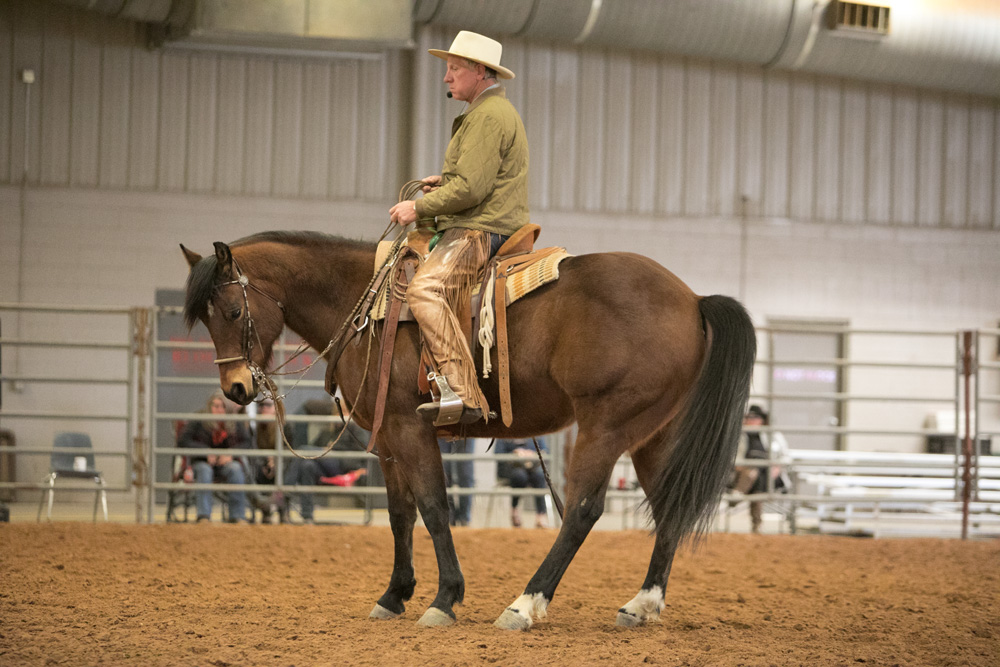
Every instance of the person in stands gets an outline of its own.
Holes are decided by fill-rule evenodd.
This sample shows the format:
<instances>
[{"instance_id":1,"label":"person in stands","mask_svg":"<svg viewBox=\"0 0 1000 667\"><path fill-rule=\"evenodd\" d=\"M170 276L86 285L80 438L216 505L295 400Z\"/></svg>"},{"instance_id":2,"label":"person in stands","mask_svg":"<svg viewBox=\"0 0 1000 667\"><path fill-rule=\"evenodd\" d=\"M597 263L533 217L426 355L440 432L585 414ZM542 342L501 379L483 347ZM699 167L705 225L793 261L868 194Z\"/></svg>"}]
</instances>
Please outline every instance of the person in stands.
<instances>
[{"instance_id":1,"label":"person in stands","mask_svg":"<svg viewBox=\"0 0 1000 667\"><path fill-rule=\"evenodd\" d=\"M185 425L178 439L178 447L220 450L218 454L193 456L190 461L195 483L208 484L219 481L229 484L244 484L247 478L244 463L226 450L245 449L249 444L249 435L245 424L225 419L234 411L221 391L216 391L210 398L205 409L210 416L203 420L194 420ZM230 491L227 495L229 513L228 522L235 523L247 520L247 497L245 491ZM212 490L200 490L195 492L195 502L198 522L211 521L213 496Z\"/></svg>"},{"instance_id":2,"label":"person in stands","mask_svg":"<svg viewBox=\"0 0 1000 667\"><path fill-rule=\"evenodd\" d=\"M497 439L494 448L496 454L517 454L521 459L517 461L498 461L497 474L498 478L505 480L515 489L529 488L538 489L546 489L547 485L544 473L539 463L534 445L530 440L520 439ZM545 495L535 495L534 500L536 517L534 525L538 528L548 528L546 502ZM518 505L521 496L513 495L511 499L511 522L513 527L522 527L522 520ZM543 442L538 443L542 452L547 451Z\"/></svg>"}]
</instances>

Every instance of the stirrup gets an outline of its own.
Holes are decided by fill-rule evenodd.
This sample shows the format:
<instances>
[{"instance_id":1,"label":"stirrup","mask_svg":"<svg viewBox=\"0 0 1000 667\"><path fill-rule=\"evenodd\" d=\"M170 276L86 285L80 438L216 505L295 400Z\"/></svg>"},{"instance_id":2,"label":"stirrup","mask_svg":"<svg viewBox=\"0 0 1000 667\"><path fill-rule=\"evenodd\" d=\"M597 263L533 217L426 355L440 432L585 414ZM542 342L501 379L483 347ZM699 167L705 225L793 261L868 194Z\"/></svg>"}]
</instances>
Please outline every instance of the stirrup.
<instances>
[{"instance_id":1,"label":"stirrup","mask_svg":"<svg viewBox=\"0 0 1000 667\"><path fill-rule=\"evenodd\" d=\"M459 423L467 411L462 400L452 389L444 376L431 372L428 376L428 381L436 383L440 396L440 401L423 404L417 408L417 412L426 419L431 418L434 426L446 426ZM474 410L480 414L475 421L481 418L481 411ZM468 418L472 416L470 408Z\"/></svg>"}]
</instances>

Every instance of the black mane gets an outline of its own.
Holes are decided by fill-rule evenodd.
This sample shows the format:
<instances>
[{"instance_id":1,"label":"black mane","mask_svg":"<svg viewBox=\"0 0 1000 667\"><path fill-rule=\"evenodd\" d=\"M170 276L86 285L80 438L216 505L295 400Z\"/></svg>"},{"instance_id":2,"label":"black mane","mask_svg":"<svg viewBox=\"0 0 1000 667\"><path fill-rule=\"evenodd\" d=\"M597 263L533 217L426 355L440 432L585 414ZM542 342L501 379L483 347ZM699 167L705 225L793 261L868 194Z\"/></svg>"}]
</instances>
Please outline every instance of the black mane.
<instances>
[{"instance_id":1,"label":"black mane","mask_svg":"<svg viewBox=\"0 0 1000 667\"><path fill-rule=\"evenodd\" d=\"M207 317L208 305L214 293L216 285L217 259L213 253L204 257L192 267L187 282L184 309L184 320L189 329L199 320ZM360 250L372 248L373 244L365 241L348 239L314 231L265 231L248 236L231 243L230 247L235 248L265 242L279 243L294 246L314 246L319 245Z\"/></svg>"}]
</instances>

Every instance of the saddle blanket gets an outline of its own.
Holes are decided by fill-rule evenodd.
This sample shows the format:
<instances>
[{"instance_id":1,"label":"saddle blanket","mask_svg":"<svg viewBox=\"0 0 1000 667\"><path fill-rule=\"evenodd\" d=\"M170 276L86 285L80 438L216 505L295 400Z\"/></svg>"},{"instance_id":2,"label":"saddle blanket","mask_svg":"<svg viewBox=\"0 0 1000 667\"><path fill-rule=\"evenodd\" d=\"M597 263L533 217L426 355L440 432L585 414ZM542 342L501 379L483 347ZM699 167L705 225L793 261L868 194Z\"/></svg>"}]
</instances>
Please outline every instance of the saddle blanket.
<instances>
[{"instance_id":1,"label":"saddle blanket","mask_svg":"<svg viewBox=\"0 0 1000 667\"><path fill-rule=\"evenodd\" d=\"M508 306L531 292L546 284L556 281L559 277L559 265L565 258L573 256L560 247L549 254L546 254L535 261L518 268L507 276L505 291L505 301ZM374 301L369 314L370 319L374 321L382 320L386 317L388 288L388 279L380 289ZM376 264L373 270L378 271L388 252L388 246L383 253L382 244L391 245L391 242L383 241L376 255ZM400 312L400 321L412 321L413 318L405 304ZM479 312L479 285L473 292L473 312ZM548 249L541 249L533 252L541 252Z\"/></svg>"}]
</instances>

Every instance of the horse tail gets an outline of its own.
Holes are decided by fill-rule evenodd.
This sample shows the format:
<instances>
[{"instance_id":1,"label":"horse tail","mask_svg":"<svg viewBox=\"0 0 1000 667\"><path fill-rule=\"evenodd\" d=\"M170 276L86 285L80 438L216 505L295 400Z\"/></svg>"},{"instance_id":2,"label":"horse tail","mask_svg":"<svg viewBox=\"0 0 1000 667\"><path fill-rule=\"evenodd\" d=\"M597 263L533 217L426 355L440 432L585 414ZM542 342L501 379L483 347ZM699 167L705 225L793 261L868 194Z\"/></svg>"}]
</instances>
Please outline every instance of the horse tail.
<instances>
[{"instance_id":1,"label":"horse tail","mask_svg":"<svg viewBox=\"0 0 1000 667\"><path fill-rule=\"evenodd\" d=\"M671 428L668 459L649 493L648 502L660 535L680 544L693 535L696 540L706 533L718 508L718 502L731 473L749 393L756 352L756 335L751 319L742 305L730 297L714 295L699 299L699 309L704 323L707 343L705 357L697 382L676 428Z\"/></svg>"}]
</instances>

